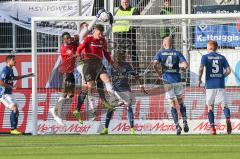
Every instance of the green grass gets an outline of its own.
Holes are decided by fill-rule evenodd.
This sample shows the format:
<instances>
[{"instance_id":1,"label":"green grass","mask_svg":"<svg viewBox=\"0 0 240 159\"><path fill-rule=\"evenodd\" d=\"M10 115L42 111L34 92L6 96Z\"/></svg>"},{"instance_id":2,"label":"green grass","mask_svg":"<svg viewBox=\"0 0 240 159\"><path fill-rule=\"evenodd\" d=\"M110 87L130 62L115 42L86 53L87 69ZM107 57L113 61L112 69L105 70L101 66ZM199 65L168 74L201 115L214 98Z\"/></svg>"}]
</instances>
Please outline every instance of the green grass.
<instances>
[{"instance_id":1,"label":"green grass","mask_svg":"<svg viewBox=\"0 0 240 159\"><path fill-rule=\"evenodd\" d=\"M180 136L170 135L137 135L133 136L127 135L110 135L106 136L92 135L48 135L46 136L0 136L0 158L7 159L13 158L16 159L26 159L30 158L37 159L129 159L161 159L159 158L168 159L223 159L240 159L240 135L219 135L215 136L207 135L184 135Z\"/></svg>"}]
</instances>

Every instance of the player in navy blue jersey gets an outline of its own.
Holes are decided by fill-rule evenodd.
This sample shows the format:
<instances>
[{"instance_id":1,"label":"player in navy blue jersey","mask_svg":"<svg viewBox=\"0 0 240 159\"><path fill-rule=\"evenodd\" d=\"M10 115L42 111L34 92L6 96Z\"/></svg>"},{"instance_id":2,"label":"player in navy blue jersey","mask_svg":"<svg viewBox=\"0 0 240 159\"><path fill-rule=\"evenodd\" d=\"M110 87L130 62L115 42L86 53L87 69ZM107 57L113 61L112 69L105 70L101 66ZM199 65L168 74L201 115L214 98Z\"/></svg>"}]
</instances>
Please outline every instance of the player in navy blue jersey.
<instances>
[{"instance_id":1,"label":"player in navy blue jersey","mask_svg":"<svg viewBox=\"0 0 240 159\"><path fill-rule=\"evenodd\" d=\"M178 135L180 135L182 130L181 126L179 124L178 118L178 114L176 108L177 104L181 105L180 106L180 111L182 115L184 132L188 132L189 128L187 122L186 108L183 102L183 86L181 82L181 76L180 71L183 71L187 69L188 65L188 64L182 53L173 49L172 48L172 39L169 37L165 37L163 40L163 46L164 50L157 53L154 60L153 65L153 66L161 81L163 82L165 90L165 97L169 102L170 108L171 106L171 111L172 117L176 126L177 134ZM160 68L159 70L158 64L160 64Z\"/></svg>"},{"instance_id":2,"label":"player in navy blue jersey","mask_svg":"<svg viewBox=\"0 0 240 159\"><path fill-rule=\"evenodd\" d=\"M135 134L134 125L134 117L133 113L132 106L135 102L135 99L131 91L131 87L129 83L129 76L134 76L137 81L140 85L140 88L145 92L143 87L141 84L139 75L135 72L132 66L127 62L126 61L126 52L122 52L119 50L114 53L113 59L114 63L114 67L110 67L110 74L113 85L113 89L117 92L120 97L126 101L126 102L123 106L127 108L128 112L128 116L130 124L130 134ZM107 112L105 126L101 134L103 135L108 134L108 127L113 114L113 110L111 109Z\"/></svg>"},{"instance_id":3,"label":"player in navy blue jersey","mask_svg":"<svg viewBox=\"0 0 240 159\"><path fill-rule=\"evenodd\" d=\"M229 134L231 134L232 128L230 118L230 111L227 105L226 95L225 90L225 77L227 77L231 72L230 66L229 66L228 62L224 56L216 52L218 47L218 45L216 41L209 41L207 45L207 49L208 53L207 54L202 56L199 70L198 87L199 87L202 82L201 80L204 68L205 66L206 74L205 78L206 98L206 104L208 107L208 117L211 128L211 134L216 135L216 132L214 120L214 112L213 112L215 103L216 104L221 104L224 114L226 118L227 132Z\"/></svg>"},{"instance_id":4,"label":"player in navy blue jersey","mask_svg":"<svg viewBox=\"0 0 240 159\"><path fill-rule=\"evenodd\" d=\"M13 82L14 80L18 80L24 78L33 76L33 74L32 73L27 75L19 76L14 76L13 69L16 63L15 56L13 55L8 55L6 58L6 64L8 64L4 67L3 68L0 75L0 101L1 103L12 111L10 115L10 117L11 129L10 134L17 135L23 134L17 130L18 120L19 113L16 101L14 97L12 95L13 87L14 89Z\"/></svg>"}]
</instances>

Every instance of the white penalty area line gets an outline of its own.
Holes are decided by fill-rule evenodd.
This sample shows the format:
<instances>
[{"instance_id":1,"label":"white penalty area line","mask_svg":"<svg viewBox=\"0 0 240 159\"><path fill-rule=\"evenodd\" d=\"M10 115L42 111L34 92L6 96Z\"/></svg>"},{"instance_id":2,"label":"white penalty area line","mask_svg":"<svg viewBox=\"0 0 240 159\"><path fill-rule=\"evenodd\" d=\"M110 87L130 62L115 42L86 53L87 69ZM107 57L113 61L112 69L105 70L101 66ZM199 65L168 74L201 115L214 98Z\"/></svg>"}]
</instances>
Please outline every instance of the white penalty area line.
<instances>
[{"instance_id":1,"label":"white penalty area line","mask_svg":"<svg viewBox=\"0 0 240 159\"><path fill-rule=\"evenodd\" d=\"M180 145L174 144L175 145L171 144L146 144L148 145L140 144L122 144L110 145L112 144L106 145L108 144L104 145L92 145L88 144L90 145L77 145L80 147L156 147L154 146L159 147L229 147L233 146L236 147L240 147L240 145L209 145L205 144L201 145L187 144L178 144Z\"/></svg>"},{"instance_id":2,"label":"white penalty area line","mask_svg":"<svg viewBox=\"0 0 240 159\"><path fill-rule=\"evenodd\" d=\"M147 145L141 144L105 144L101 145L93 144L80 145L76 144L70 144L62 145L64 144L58 145L59 144L53 145L55 144L51 144L47 146L32 145L20 146L13 147L18 149L25 148L48 148L46 149L53 148L63 148L70 147L85 148L83 147L89 148L93 148L100 147L98 148L115 147L240 147L240 143L239 145L229 145L211 144L210 145L204 144L145 144ZM6 147L4 146L0 146L1 147ZM5 146L8 147L10 146Z\"/></svg>"}]
</instances>

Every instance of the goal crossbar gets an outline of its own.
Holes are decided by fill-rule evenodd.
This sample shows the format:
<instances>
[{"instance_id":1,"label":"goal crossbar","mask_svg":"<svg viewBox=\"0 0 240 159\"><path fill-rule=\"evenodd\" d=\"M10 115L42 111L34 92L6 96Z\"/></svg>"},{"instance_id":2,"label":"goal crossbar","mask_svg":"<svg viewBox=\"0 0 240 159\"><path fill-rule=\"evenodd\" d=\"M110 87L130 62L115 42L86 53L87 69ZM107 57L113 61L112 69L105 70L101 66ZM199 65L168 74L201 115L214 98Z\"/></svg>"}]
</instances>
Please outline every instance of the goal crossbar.
<instances>
[{"instance_id":1,"label":"goal crossbar","mask_svg":"<svg viewBox=\"0 0 240 159\"><path fill-rule=\"evenodd\" d=\"M163 15L143 15L125 16L114 16L114 20L162 20L166 19L170 20L175 19L213 19L232 18L240 18L240 13L230 13L228 14L181 14ZM77 21L84 20L89 21L87 20L91 20L96 16L87 16L89 17L81 16L77 17L32 17L32 24L37 21Z\"/></svg>"}]
</instances>

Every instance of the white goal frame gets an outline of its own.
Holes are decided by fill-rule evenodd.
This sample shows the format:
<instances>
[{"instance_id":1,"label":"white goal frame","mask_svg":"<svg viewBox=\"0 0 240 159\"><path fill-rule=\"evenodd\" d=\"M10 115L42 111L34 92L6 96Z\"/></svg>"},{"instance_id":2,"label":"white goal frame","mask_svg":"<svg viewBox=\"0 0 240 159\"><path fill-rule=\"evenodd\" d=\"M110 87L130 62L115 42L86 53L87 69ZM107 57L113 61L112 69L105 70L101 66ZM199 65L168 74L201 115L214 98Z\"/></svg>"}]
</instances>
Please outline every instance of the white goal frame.
<instances>
[{"instance_id":1,"label":"white goal frame","mask_svg":"<svg viewBox=\"0 0 240 159\"><path fill-rule=\"evenodd\" d=\"M187 31L186 27L187 20L206 19L213 19L234 18L240 18L240 13L234 13L230 14L191 14L169 15L142 15L118 17L114 17L114 20L131 20L129 21L138 20L142 20L146 21L151 20L172 20L177 19L175 20L185 19L186 21L183 21L182 27L183 33L182 31L183 48L183 52L188 50L187 49ZM82 20L90 21L97 17L93 16L87 17L83 16L81 17L32 17L31 22L32 26L31 27L31 31L32 53L32 72L36 75L37 75L37 28L37 22L44 21L84 21ZM37 80L38 82L37 76L32 77L32 135L37 135L37 114L38 110L37 93Z\"/></svg>"}]
</instances>

